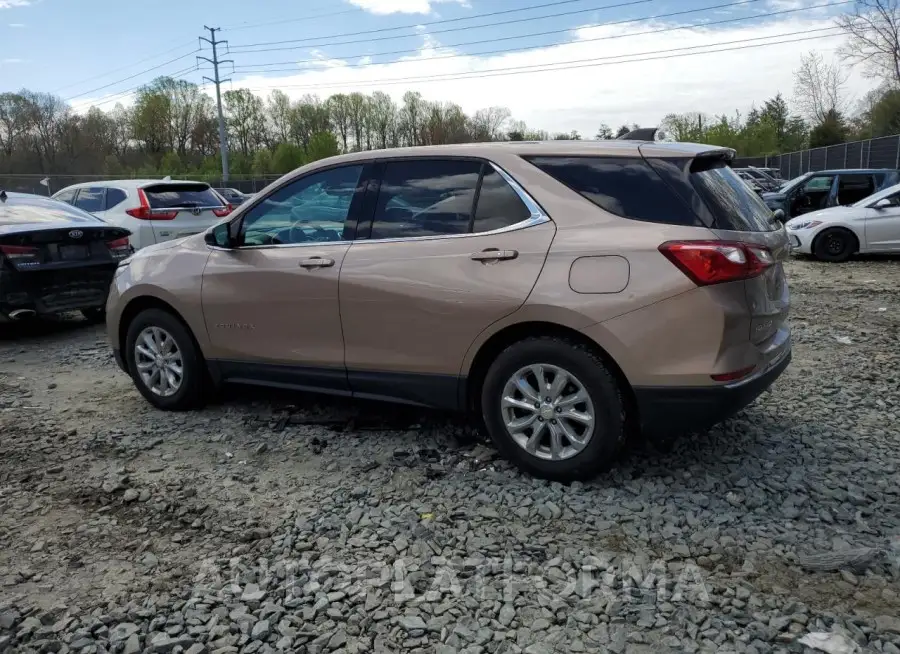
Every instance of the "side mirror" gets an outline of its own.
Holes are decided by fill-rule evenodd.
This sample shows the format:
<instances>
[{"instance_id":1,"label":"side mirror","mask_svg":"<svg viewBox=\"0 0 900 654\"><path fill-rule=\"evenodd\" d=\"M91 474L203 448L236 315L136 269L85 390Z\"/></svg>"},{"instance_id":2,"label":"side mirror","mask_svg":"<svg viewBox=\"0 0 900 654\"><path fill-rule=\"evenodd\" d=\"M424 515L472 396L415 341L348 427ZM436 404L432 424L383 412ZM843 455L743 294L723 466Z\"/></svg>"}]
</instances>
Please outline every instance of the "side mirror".
<instances>
[{"instance_id":1,"label":"side mirror","mask_svg":"<svg viewBox=\"0 0 900 654\"><path fill-rule=\"evenodd\" d=\"M773 213L773 218L778 221L783 223L785 218L785 214L783 210L781 209L776 209Z\"/></svg>"},{"instance_id":2,"label":"side mirror","mask_svg":"<svg viewBox=\"0 0 900 654\"><path fill-rule=\"evenodd\" d=\"M878 209L884 209L892 206L892 201L887 198L882 198L873 205L873 208Z\"/></svg>"},{"instance_id":3,"label":"side mirror","mask_svg":"<svg viewBox=\"0 0 900 654\"><path fill-rule=\"evenodd\" d=\"M204 239L207 245L222 248L229 248L233 247L233 244L229 234L229 223L222 223L213 227L206 232L204 236Z\"/></svg>"}]
</instances>

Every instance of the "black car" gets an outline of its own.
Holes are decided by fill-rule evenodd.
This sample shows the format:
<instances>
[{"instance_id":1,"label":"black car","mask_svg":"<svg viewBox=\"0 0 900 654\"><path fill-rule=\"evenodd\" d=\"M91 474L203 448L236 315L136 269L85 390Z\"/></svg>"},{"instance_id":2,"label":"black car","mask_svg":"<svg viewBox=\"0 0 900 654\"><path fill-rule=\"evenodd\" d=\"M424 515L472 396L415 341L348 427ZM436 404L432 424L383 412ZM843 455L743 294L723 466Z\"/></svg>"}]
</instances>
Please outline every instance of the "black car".
<instances>
[{"instance_id":1,"label":"black car","mask_svg":"<svg viewBox=\"0 0 900 654\"><path fill-rule=\"evenodd\" d=\"M766 172L761 169L750 167L745 168L735 168L734 171L743 178L748 179L752 179L758 187L765 191L773 191L780 187L783 182L776 179Z\"/></svg>"},{"instance_id":2,"label":"black car","mask_svg":"<svg viewBox=\"0 0 900 654\"><path fill-rule=\"evenodd\" d=\"M133 250L129 242L129 230L107 223L78 208L41 196L0 191L0 322L78 311L90 320L102 320L110 284L120 261L131 255Z\"/></svg>"},{"instance_id":3,"label":"black car","mask_svg":"<svg viewBox=\"0 0 900 654\"><path fill-rule=\"evenodd\" d=\"M231 188L218 188L213 189L225 199L227 203L233 206L237 206L243 203L250 197L237 189Z\"/></svg>"}]
</instances>

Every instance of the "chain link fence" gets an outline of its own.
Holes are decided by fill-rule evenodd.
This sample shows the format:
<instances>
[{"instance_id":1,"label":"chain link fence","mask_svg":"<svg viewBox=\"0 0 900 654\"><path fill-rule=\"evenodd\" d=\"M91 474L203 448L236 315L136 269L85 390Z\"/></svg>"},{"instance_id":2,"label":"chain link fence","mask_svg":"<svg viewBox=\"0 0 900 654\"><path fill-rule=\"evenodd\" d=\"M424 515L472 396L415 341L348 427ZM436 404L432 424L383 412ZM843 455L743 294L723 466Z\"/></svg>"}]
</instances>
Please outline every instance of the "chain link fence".
<instances>
[{"instance_id":1,"label":"chain link fence","mask_svg":"<svg viewBox=\"0 0 900 654\"><path fill-rule=\"evenodd\" d=\"M789 179L810 171L852 168L885 168L896 169L900 168L900 135L890 136L776 155L761 157L737 157L734 164L735 168L751 166L775 168L780 169L783 179Z\"/></svg>"},{"instance_id":2,"label":"chain link fence","mask_svg":"<svg viewBox=\"0 0 900 654\"><path fill-rule=\"evenodd\" d=\"M143 178L136 175L50 175L32 174L0 174L0 189L12 192L32 193L42 195L51 195L73 184L86 183L93 181L101 181ZM228 182L222 182L221 176L197 175L189 175L172 175L172 179L177 179L208 182L214 188L228 187L237 189L245 193L256 193L273 181L278 179L279 175L263 176L231 176ZM42 184L42 180L46 180L47 185ZM151 179L162 179L162 177Z\"/></svg>"}]
</instances>

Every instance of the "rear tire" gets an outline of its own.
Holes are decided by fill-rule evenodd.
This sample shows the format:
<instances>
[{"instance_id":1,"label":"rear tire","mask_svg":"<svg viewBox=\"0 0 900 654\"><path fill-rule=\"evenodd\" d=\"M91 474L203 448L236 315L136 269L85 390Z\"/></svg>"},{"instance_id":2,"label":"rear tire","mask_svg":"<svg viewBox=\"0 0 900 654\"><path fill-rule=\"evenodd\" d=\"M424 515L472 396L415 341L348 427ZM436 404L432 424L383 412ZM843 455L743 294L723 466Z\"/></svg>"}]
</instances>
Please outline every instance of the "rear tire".
<instances>
[{"instance_id":1,"label":"rear tire","mask_svg":"<svg viewBox=\"0 0 900 654\"><path fill-rule=\"evenodd\" d=\"M843 262L849 259L858 249L858 243L855 235L845 229L836 227L824 230L815 238L812 248L812 252L817 259L828 262Z\"/></svg>"},{"instance_id":2,"label":"rear tire","mask_svg":"<svg viewBox=\"0 0 900 654\"><path fill-rule=\"evenodd\" d=\"M178 318L166 311L159 309L147 309L138 314L129 325L125 342L125 355L128 369L138 390L148 402L160 409L172 411L187 410L201 406L206 395L208 377L203 358L191 334Z\"/></svg>"},{"instance_id":3,"label":"rear tire","mask_svg":"<svg viewBox=\"0 0 900 654\"><path fill-rule=\"evenodd\" d=\"M625 439L626 427L623 399L618 385L601 358L591 349L579 343L558 337L531 337L513 344L499 354L488 370L481 391L481 407L484 422L492 439L502 454L524 471L537 477L566 482L590 478L610 466L618 454ZM536 395L538 373L544 378L541 393Z\"/></svg>"},{"instance_id":4,"label":"rear tire","mask_svg":"<svg viewBox=\"0 0 900 654\"><path fill-rule=\"evenodd\" d=\"M81 310L82 316L91 324L100 324L105 322L106 314L105 309L99 308L94 308L90 309L85 309Z\"/></svg>"}]
</instances>

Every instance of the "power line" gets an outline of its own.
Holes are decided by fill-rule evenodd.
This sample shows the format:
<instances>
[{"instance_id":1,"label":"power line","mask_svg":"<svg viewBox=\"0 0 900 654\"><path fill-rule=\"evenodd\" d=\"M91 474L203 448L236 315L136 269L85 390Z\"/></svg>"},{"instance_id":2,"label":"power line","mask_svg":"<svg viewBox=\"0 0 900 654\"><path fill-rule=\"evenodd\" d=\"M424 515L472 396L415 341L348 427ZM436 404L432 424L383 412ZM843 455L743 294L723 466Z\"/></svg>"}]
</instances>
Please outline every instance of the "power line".
<instances>
[{"instance_id":1,"label":"power line","mask_svg":"<svg viewBox=\"0 0 900 654\"><path fill-rule=\"evenodd\" d=\"M221 31L228 31L230 32L274 25L280 25L289 23L306 22L318 19L365 11L361 8L354 8L340 11L314 15L291 19L272 21L247 25L243 24L233 27L225 28Z\"/></svg>"},{"instance_id":2,"label":"power line","mask_svg":"<svg viewBox=\"0 0 900 654\"><path fill-rule=\"evenodd\" d=\"M130 95L144 86L145 85L141 84L123 91L118 92L106 98L96 102L91 103L91 106L100 107L112 102L116 102ZM193 72L198 70L196 63L194 65L166 76L175 79L179 79L184 77Z\"/></svg>"},{"instance_id":3,"label":"power line","mask_svg":"<svg viewBox=\"0 0 900 654\"><path fill-rule=\"evenodd\" d=\"M361 82L339 82L334 84L298 85L280 85L278 89L314 89L344 87L375 86L402 84L440 82L487 78L514 75L577 69L689 56L735 51L838 36L843 33L822 35L774 42L724 48L699 52L690 52L675 54L682 50L716 47L715 46L800 35L832 30L841 30L837 25L817 29L725 42L614 56L547 63L525 66L458 73L450 73L439 75L402 78L394 78ZM646 55L661 55L623 61L605 61L629 57L642 57ZM249 88L250 91L265 91L273 89L266 87ZM555 66L552 68L539 68L543 66Z\"/></svg>"},{"instance_id":4,"label":"power line","mask_svg":"<svg viewBox=\"0 0 900 654\"><path fill-rule=\"evenodd\" d=\"M137 61L125 66L120 67L80 81L68 84L53 91L54 94L58 93L63 90L105 77L138 65L192 45L193 40L183 44Z\"/></svg>"},{"instance_id":5,"label":"power line","mask_svg":"<svg viewBox=\"0 0 900 654\"><path fill-rule=\"evenodd\" d=\"M123 82L131 80L144 75L149 72L159 69L175 62L186 58L199 52L199 48L189 53L172 59L127 77L70 97L63 100L68 103L73 100L119 84Z\"/></svg>"},{"instance_id":6,"label":"power line","mask_svg":"<svg viewBox=\"0 0 900 654\"><path fill-rule=\"evenodd\" d=\"M458 53L386 62L366 62L347 67L353 69L374 66L392 65L458 58L518 52L639 36L739 22L816 9L848 4L854 0L839 0L839 1L815 6L789 9L715 21L708 21L687 25L681 25L651 30L570 41L468 53ZM594 24L586 27L590 28L616 26L629 23L635 23L693 13L744 5L761 1L762 0L741 0L737 2L640 18ZM301 64L320 63L317 59L253 64L236 68L235 72L248 73L281 72L304 72L296 67ZM460 43L441 46L436 50L557 34L570 32L571 28ZM341 56L340 59L347 60L364 57L375 57L419 53L421 49L412 49L388 52L369 53ZM291 68L263 68L263 66L275 66L293 64Z\"/></svg>"},{"instance_id":7,"label":"power line","mask_svg":"<svg viewBox=\"0 0 900 654\"><path fill-rule=\"evenodd\" d=\"M416 35L398 35L334 42L330 39L352 36L367 35L447 23L495 16L575 2L580 2L584 0L557 0L559 1L529 7L505 10L476 15L389 28L385 28L301 39L257 43L234 46L234 51L243 53L301 49L311 47L352 44L411 37ZM527 17L478 25L466 26L428 32L431 35L473 29L527 22L567 16L650 3L658 0L630 0L620 3L532 17ZM292 43L304 43L304 45L287 47L246 50L258 46L281 45ZM315 40L322 41L322 43L307 43Z\"/></svg>"}]
</instances>

